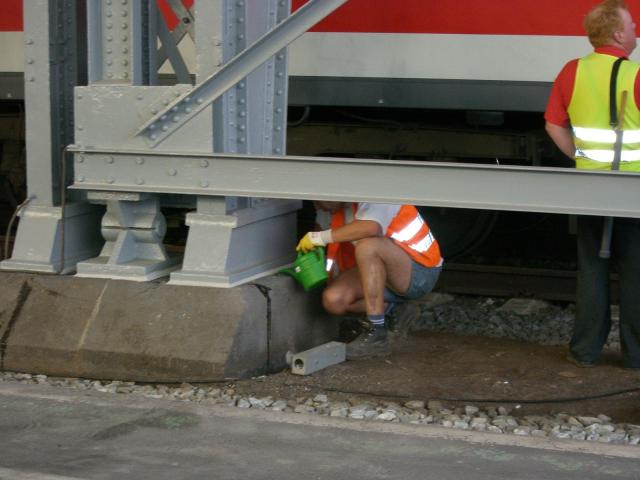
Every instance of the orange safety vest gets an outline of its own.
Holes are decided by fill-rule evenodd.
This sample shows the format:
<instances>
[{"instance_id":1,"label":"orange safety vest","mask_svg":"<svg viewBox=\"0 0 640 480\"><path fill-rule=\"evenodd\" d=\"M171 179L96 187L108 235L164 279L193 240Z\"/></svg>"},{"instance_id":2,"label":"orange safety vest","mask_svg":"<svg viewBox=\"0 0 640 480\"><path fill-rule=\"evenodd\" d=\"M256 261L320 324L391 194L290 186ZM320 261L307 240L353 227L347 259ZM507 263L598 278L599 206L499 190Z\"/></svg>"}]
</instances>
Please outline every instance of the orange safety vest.
<instances>
[{"instance_id":1,"label":"orange safety vest","mask_svg":"<svg viewBox=\"0 0 640 480\"><path fill-rule=\"evenodd\" d=\"M442 259L438 243L427 224L413 205L402 205L396 216L391 221L384 236L389 237L415 261L426 267L436 267L442 264ZM335 264L338 268L342 272L356 266L354 246L352 242L330 243L327 248L327 270L331 272ZM345 225L345 209L343 208L331 216L331 229L334 230ZM357 204L353 203L354 217L357 210Z\"/></svg>"}]
</instances>

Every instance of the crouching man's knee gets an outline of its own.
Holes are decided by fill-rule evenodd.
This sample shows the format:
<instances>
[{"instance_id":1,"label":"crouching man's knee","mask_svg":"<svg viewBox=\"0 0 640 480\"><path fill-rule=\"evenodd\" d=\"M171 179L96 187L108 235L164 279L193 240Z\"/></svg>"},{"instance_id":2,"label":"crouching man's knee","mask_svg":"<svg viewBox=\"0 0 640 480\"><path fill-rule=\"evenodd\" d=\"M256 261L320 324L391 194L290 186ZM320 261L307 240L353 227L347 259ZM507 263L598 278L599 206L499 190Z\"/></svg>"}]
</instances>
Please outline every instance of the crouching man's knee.
<instances>
[{"instance_id":1,"label":"crouching man's knee","mask_svg":"<svg viewBox=\"0 0 640 480\"><path fill-rule=\"evenodd\" d=\"M328 287L323 291L322 300L324 309L329 313L335 315L343 315L347 313L348 299L346 293L341 289Z\"/></svg>"},{"instance_id":2,"label":"crouching man's knee","mask_svg":"<svg viewBox=\"0 0 640 480\"><path fill-rule=\"evenodd\" d=\"M377 256L388 240L384 237L370 237L359 240L356 244L355 249L356 261L358 262L363 261L372 257Z\"/></svg>"}]
</instances>

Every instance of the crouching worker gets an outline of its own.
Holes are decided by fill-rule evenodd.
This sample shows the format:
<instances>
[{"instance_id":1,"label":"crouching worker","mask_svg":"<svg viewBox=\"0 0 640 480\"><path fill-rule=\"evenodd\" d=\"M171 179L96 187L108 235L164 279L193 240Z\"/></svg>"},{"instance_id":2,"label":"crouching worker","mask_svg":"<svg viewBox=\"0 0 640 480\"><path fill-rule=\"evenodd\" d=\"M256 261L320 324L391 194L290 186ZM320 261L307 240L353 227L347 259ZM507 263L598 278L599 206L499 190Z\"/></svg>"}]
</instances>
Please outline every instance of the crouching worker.
<instances>
[{"instance_id":1,"label":"crouching worker","mask_svg":"<svg viewBox=\"0 0 640 480\"><path fill-rule=\"evenodd\" d=\"M330 275L330 280L323 293L323 306L330 314L341 315L365 312L371 327L347 345L347 359L389 354L391 350L385 323L385 313L396 303L420 297L433 289L439 276L443 263L438 244L429 227L414 206L366 203L314 202L317 209L331 213L331 228L323 231L308 232L299 242L297 250L305 253L317 247L327 246L327 269Z\"/></svg>"}]
</instances>

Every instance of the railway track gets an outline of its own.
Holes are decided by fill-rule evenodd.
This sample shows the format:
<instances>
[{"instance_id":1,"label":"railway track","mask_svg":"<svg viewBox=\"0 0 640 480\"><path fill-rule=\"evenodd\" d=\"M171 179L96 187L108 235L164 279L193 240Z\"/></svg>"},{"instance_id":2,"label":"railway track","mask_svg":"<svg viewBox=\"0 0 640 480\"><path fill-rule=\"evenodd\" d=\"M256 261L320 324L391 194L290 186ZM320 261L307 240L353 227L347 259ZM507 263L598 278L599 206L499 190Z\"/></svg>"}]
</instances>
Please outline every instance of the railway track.
<instances>
[{"instance_id":1,"label":"railway track","mask_svg":"<svg viewBox=\"0 0 640 480\"><path fill-rule=\"evenodd\" d=\"M481 265L460 264L445 264L436 291L457 294L465 294L483 296L514 297L529 297L550 300L575 302L576 272L571 270L563 270ZM612 302L617 302L617 276L612 275Z\"/></svg>"}]
</instances>

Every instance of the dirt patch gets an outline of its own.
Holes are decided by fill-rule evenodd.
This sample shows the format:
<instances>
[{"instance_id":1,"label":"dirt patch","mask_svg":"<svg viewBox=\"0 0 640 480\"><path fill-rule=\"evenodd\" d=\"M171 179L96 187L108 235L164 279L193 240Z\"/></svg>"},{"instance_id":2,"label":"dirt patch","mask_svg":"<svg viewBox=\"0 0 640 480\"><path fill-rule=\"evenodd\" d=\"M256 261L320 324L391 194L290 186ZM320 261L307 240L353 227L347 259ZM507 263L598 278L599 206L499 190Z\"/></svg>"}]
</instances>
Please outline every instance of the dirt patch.
<instances>
[{"instance_id":1,"label":"dirt patch","mask_svg":"<svg viewBox=\"0 0 640 480\"><path fill-rule=\"evenodd\" d=\"M444 406L450 408L471 404L479 407L504 406L512 409L511 414L518 417L535 414L564 413L589 416L607 414L614 422L640 424L640 371L623 370L619 353L606 351L600 363L594 368L578 368L566 361L567 346L544 346L514 340L421 331L405 335L394 334L393 353L387 357L345 362L308 376L300 376L285 372L236 383L236 390L241 394L292 399L326 392L332 398L388 399L400 402L411 400L441 400Z\"/></svg>"}]
</instances>

